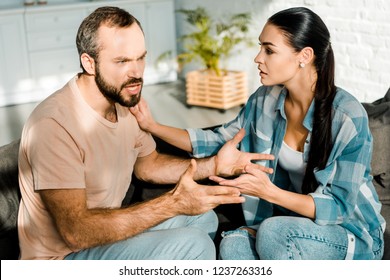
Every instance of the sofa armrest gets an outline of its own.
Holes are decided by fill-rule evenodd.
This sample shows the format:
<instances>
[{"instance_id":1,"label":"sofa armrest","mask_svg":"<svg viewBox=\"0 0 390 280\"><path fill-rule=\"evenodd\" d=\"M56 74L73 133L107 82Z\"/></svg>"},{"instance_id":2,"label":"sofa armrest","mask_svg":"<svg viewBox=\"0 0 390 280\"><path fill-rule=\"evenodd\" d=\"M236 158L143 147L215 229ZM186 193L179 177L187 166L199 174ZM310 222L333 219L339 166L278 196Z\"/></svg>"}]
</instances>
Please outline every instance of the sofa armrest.
<instances>
[{"instance_id":1,"label":"sofa armrest","mask_svg":"<svg viewBox=\"0 0 390 280\"><path fill-rule=\"evenodd\" d=\"M18 181L18 155L20 140L16 140L4 146L0 147L0 260L13 259L17 259L19 256L19 247L17 229L17 218L20 198L21 198Z\"/></svg>"}]
</instances>

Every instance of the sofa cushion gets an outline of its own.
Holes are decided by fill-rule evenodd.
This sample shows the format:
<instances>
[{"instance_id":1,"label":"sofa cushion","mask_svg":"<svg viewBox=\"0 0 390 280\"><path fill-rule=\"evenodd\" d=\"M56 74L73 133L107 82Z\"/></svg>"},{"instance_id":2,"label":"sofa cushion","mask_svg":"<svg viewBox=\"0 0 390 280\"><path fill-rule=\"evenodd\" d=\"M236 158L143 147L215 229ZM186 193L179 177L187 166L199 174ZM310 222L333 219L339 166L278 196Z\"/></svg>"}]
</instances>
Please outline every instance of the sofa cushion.
<instances>
[{"instance_id":1,"label":"sofa cushion","mask_svg":"<svg viewBox=\"0 0 390 280\"><path fill-rule=\"evenodd\" d=\"M379 197L383 204L390 205L390 150L390 106L390 88L384 97L372 103L362 103L368 113L370 130L371 130L373 137L373 153L371 165L372 167L372 174L374 177L374 184L378 193Z\"/></svg>"},{"instance_id":2,"label":"sofa cushion","mask_svg":"<svg viewBox=\"0 0 390 280\"><path fill-rule=\"evenodd\" d=\"M381 213L387 223L384 235L385 243L385 247L383 259L388 261L390 258L390 150L390 101L390 88L384 97L372 103L363 103L369 118L369 124L373 137L373 152L371 165L372 169L372 174L374 178L373 182L382 205Z\"/></svg>"},{"instance_id":3,"label":"sofa cushion","mask_svg":"<svg viewBox=\"0 0 390 280\"><path fill-rule=\"evenodd\" d=\"M390 219L390 205L383 204L382 206L381 213L385 220L388 221L389 221L386 226L386 229L384 233L384 247L385 245L384 251L383 260L390 260L390 223L389 225Z\"/></svg>"},{"instance_id":4,"label":"sofa cushion","mask_svg":"<svg viewBox=\"0 0 390 280\"><path fill-rule=\"evenodd\" d=\"M17 218L19 205L20 195L18 180L18 153L20 140L17 140L7 145L0 147L0 259L4 260L7 259L17 259L19 255L19 250L17 228Z\"/></svg>"}]
</instances>

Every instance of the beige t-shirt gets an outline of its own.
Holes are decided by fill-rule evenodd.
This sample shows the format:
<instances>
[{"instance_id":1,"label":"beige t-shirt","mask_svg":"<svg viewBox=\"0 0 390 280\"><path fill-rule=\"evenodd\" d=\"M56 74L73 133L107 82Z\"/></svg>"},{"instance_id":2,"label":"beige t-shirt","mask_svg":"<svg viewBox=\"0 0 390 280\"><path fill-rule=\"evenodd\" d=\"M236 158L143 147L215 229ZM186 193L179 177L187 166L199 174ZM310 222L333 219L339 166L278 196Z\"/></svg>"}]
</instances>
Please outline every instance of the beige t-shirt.
<instances>
[{"instance_id":1,"label":"beige t-shirt","mask_svg":"<svg viewBox=\"0 0 390 280\"><path fill-rule=\"evenodd\" d=\"M39 190L50 189L86 189L87 195L87 204L89 208L119 208L130 184L134 165L137 158L148 155L155 150L156 145L151 135L142 131L133 115L124 107L116 105L118 121L113 123L105 119L92 109L83 99L76 83L77 76L65 86L38 105L27 121L23 130L19 155L19 181L22 197L20 205L18 220L18 228L21 251L21 259L61 259L71 252L58 233L48 212L39 195Z\"/></svg>"}]
</instances>

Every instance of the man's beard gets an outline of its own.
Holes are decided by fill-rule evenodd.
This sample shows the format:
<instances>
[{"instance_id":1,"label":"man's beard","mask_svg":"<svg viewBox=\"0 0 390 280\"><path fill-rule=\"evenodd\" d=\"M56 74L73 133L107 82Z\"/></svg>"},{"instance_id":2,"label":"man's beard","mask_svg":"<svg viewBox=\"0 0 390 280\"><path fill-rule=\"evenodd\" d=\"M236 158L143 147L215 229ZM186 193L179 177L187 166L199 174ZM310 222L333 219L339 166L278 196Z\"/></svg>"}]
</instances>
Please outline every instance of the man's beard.
<instances>
[{"instance_id":1,"label":"man's beard","mask_svg":"<svg viewBox=\"0 0 390 280\"><path fill-rule=\"evenodd\" d=\"M123 106L128 107L133 107L139 103L141 96L142 89L143 83L143 78L132 78L127 81L120 86L119 89L105 81L104 77L100 73L99 67L97 65L96 70L95 81L99 89L103 95L108 101L118 103ZM133 84L137 84L141 82L141 89L139 94L130 96L129 100L124 99L122 95L121 96L121 91L127 86Z\"/></svg>"}]
</instances>

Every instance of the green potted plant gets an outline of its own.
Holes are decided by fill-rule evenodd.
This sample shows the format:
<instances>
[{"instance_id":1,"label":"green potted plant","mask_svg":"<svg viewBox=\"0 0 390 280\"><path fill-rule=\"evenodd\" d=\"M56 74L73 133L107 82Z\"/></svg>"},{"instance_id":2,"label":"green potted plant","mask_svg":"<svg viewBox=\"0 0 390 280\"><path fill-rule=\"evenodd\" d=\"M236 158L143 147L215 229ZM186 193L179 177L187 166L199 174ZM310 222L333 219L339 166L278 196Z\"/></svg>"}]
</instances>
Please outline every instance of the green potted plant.
<instances>
[{"instance_id":1,"label":"green potted plant","mask_svg":"<svg viewBox=\"0 0 390 280\"><path fill-rule=\"evenodd\" d=\"M234 71L221 68L221 62L232 56L236 46L240 44L253 45L253 38L249 38L249 27L251 23L251 15L248 13L239 13L228 16L223 20L217 21L213 19L204 8L200 7L194 9L181 9L176 12L183 14L187 23L192 27L192 31L179 37L178 40L183 43L183 50L177 56L180 71L186 63L197 60L204 68L187 73L186 80L187 105L194 105L218 108L224 110L235 106L244 104L246 102L248 93L246 73L242 71Z\"/></svg>"},{"instance_id":2,"label":"green potted plant","mask_svg":"<svg viewBox=\"0 0 390 280\"><path fill-rule=\"evenodd\" d=\"M251 17L249 13L240 13L231 15L223 21L214 21L203 7L199 7L192 10L182 9L176 11L184 15L187 22L194 28L193 32L181 36L177 39L183 42L184 51L178 55L178 59L179 65L183 65L195 60L200 61L206 70L214 72L218 77L223 74L220 65L221 60L229 58L232 54L234 49L238 44L245 43L250 47L252 44L252 38L249 38L248 34L251 21Z\"/></svg>"}]
</instances>

